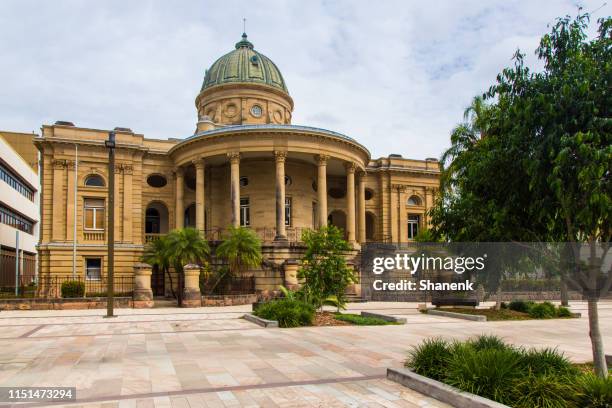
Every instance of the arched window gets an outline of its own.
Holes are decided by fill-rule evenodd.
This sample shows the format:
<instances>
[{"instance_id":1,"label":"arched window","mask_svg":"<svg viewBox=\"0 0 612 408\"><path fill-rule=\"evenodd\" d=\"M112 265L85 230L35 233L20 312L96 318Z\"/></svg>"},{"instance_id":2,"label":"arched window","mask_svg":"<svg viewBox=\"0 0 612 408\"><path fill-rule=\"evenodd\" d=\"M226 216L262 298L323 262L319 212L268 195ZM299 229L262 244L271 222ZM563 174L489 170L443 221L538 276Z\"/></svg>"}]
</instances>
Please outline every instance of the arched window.
<instances>
[{"instance_id":1,"label":"arched window","mask_svg":"<svg viewBox=\"0 0 612 408\"><path fill-rule=\"evenodd\" d=\"M408 199L407 204L411 206L418 206L422 205L421 199L418 196L414 195Z\"/></svg>"},{"instance_id":2,"label":"arched window","mask_svg":"<svg viewBox=\"0 0 612 408\"><path fill-rule=\"evenodd\" d=\"M95 187L104 187L105 185L104 179L101 176L94 174L87 176L85 180L85 184L86 186Z\"/></svg>"}]
</instances>

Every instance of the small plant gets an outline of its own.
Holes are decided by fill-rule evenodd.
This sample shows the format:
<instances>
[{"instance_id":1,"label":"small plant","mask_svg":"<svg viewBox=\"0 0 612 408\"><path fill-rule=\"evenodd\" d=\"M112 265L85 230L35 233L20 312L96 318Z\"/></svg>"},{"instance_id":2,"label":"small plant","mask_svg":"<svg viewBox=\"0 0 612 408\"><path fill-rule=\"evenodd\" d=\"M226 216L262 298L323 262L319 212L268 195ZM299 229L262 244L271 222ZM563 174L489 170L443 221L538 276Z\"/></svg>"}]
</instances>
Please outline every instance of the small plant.
<instances>
[{"instance_id":1,"label":"small plant","mask_svg":"<svg viewBox=\"0 0 612 408\"><path fill-rule=\"evenodd\" d=\"M612 377L602 378L590 373L578 377L575 386L576 391L575 392L574 401L576 406L582 408L608 408L612 407Z\"/></svg>"},{"instance_id":2,"label":"small plant","mask_svg":"<svg viewBox=\"0 0 612 408\"><path fill-rule=\"evenodd\" d=\"M572 317L572 313L571 312L567 307L561 306L557 309L557 316L560 317Z\"/></svg>"},{"instance_id":3,"label":"small plant","mask_svg":"<svg viewBox=\"0 0 612 408\"><path fill-rule=\"evenodd\" d=\"M503 403L509 402L509 396L512 390L513 382L524 374L518 364L521 355L519 351L510 348L504 349L486 349L478 351L466 344L462 344L455 349L449 362L446 383L468 392Z\"/></svg>"},{"instance_id":4,"label":"small plant","mask_svg":"<svg viewBox=\"0 0 612 408\"><path fill-rule=\"evenodd\" d=\"M547 319L552 318L556 316L556 311L553 305L545 302L546 303L540 303L536 304L529 308L528 312L530 317L537 319Z\"/></svg>"},{"instance_id":5,"label":"small plant","mask_svg":"<svg viewBox=\"0 0 612 408\"><path fill-rule=\"evenodd\" d=\"M512 300L508 306L509 309L515 311L524 313L528 313L530 308L533 304L533 302L521 300Z\"/></svg>"},{"instance_id":6,"label":"small plant","mask_svg":"<svg viewBox=\"0 0 612 408\"><path fill-rule=\"evenodd\" d=\"M488 349L503 350L511 348L510 346L506 345L500 337L492 335L481 335L474 339L468 341L467 343L476 350L479 351Z\"/></svg>"},{"instance_id":7,"label":"small plant","mask_svg":"<svg viewBox=\"0 0 612 408\"><path fill-rule=\"evenodd\" d=\"M85 293L85 283L80 281L70 280L71 281L66 281L62 283L61 288L61 294L62 298L75 298L84 297Z\"/></svg>"},{"instance_id":8,"label":"small plant","mask_svg":"<svg viewBox=\"0 0 612 408\"><path fill-rule=\"evenodd\" d=\"M338 313L335 315L335 319L348 322L357 325L386 325L395 324L397 323L387 321L379 318L371 317L365 317L360 315L352 314L344 314Z\"/></svg>"},{"instance_id":9,"label":"small plant","mask_svg":"<svg viewBox=\"0 0 612 408\"><path fill-rule=\"evenodd\" d=\"M315 308L311 305L297 300L281 299L266 303L258 307L256 311L253 312L255 315L265 319L278 321L279 327L283 327L285 328L292 327L309 326L313 324L315 313Z\"/></svg>"},{"instance_id":10,"label":"small plant","mask_svg":"<svg viewBox=\"0 0 612 408\"><path fill-rule=\"evenodd\" d=\"M451 347L448 342L440 338L427 339L419 345L412 348L409 353L405 366L413 369L415 373L437 380L443 380L446 375L446 371L451 355Z\"/></svg>"},{"instance_id":11,"label":"small plant","mask_svg":"<svg viewBox=\"0 0 612 408\"><path fill-rule=\"evenodd\" d=\"M525 376L515 382L513 391L515 402L511 405L516 408L532 408L536 407L557 408L568 408L567 401L571 398L573 391L571 379L551 374L535 376L531 375Z\"/></svg>"},{"instance_id":12,"label":"small plant","mask_svg":"<svg viewBox=\"0 0 612 408\"><path fill-rule=\"evenodd\" d=\"M532 349L525 351L520 363L525 369L530 371L533 375L546 375L551 374L559 376L571 374L577 374L577 370L566 357L555 349L546 348L544 349Z\"/></svg>"}]
</instances>

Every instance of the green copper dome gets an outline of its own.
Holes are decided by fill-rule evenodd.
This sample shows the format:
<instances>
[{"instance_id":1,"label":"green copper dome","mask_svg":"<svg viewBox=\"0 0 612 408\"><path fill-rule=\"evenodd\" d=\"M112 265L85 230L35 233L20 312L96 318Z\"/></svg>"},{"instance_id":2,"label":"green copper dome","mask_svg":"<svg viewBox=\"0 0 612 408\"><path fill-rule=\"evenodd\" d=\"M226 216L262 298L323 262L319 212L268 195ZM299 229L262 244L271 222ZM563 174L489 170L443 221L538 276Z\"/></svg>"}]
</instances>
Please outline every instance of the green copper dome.
<instances>
[{"instance_id":1,"label":"green copper dome","mask_svg":"<svg viewBox=\"0 0 612 408\"><path fill-rule=\"evenodd\" d=\"M288 93L285 82L277 66L266 56L254 50L253 44L247 40L247 35L243 32L242 40L235 44L236 49L218 59L212 65L206 72L202 88L202 90L218 85L237 83L250 83L266 85L276 88Z\"/></svg>"}]
</instances>

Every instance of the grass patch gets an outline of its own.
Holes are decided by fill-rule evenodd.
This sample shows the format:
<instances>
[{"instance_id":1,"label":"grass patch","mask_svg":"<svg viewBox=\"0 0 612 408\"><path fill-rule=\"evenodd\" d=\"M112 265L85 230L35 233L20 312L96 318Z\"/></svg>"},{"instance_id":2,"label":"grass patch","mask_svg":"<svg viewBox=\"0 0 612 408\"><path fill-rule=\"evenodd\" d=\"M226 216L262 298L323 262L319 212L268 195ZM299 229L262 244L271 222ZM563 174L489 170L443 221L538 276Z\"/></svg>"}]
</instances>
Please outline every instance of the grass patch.
<instances>
[{"instance_id":1,"label":"grass patch","mask_svg":"<svg viewBox=\"0 0 612 408\"><path fill-rule=\"evenodd\" d=\"M499 310L491 309L476 309L456 307L452 308L447 308L435 309L438 310L464 314L486 316L488 321L526 320L537 319L566 318L573 318L566 308L559 308L555 315L555 309L551 309L547 304L535 304L534 307L530 308L530 312L525 312L508 308Z\"/></svg>"},{"instance_id":2,"label":"grass patch","mask_svg":"<svg viewBox=\"0 0 612 408\"><path fill-rule=\"evenodd\" d=\"M334 317L338 320L348 322L354 325L366 326L369 325L395 325L399 323L394 322L390 322L379 318L371 317L365 317L360 315L354 314L345 314L337 313Z\"/></svg>"}]
</instances>

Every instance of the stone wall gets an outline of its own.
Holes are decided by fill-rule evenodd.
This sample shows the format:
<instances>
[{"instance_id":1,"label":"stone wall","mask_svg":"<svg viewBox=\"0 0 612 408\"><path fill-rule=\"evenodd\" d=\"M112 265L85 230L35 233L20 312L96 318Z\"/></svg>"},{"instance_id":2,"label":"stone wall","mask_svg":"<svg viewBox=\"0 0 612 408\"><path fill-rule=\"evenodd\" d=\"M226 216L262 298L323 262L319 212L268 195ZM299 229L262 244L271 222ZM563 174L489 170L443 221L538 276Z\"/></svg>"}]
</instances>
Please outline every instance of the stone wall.
<instances>
[{"instance_id":1,"label":"stone wall","mask_svg":"<svg viewBox=\"0 0 612 408\"><path fill-rule=\"evenodd\" d=\"M80 298L68 299L56 298L42 299L38 298L26 299L0 299L0 310L65 310L88 309L105 309L107 306L106 298L101 298ZM114 299L114 308L130 308L134 305L131 297L119 297Z\"/></svg>"}]
</instances>

